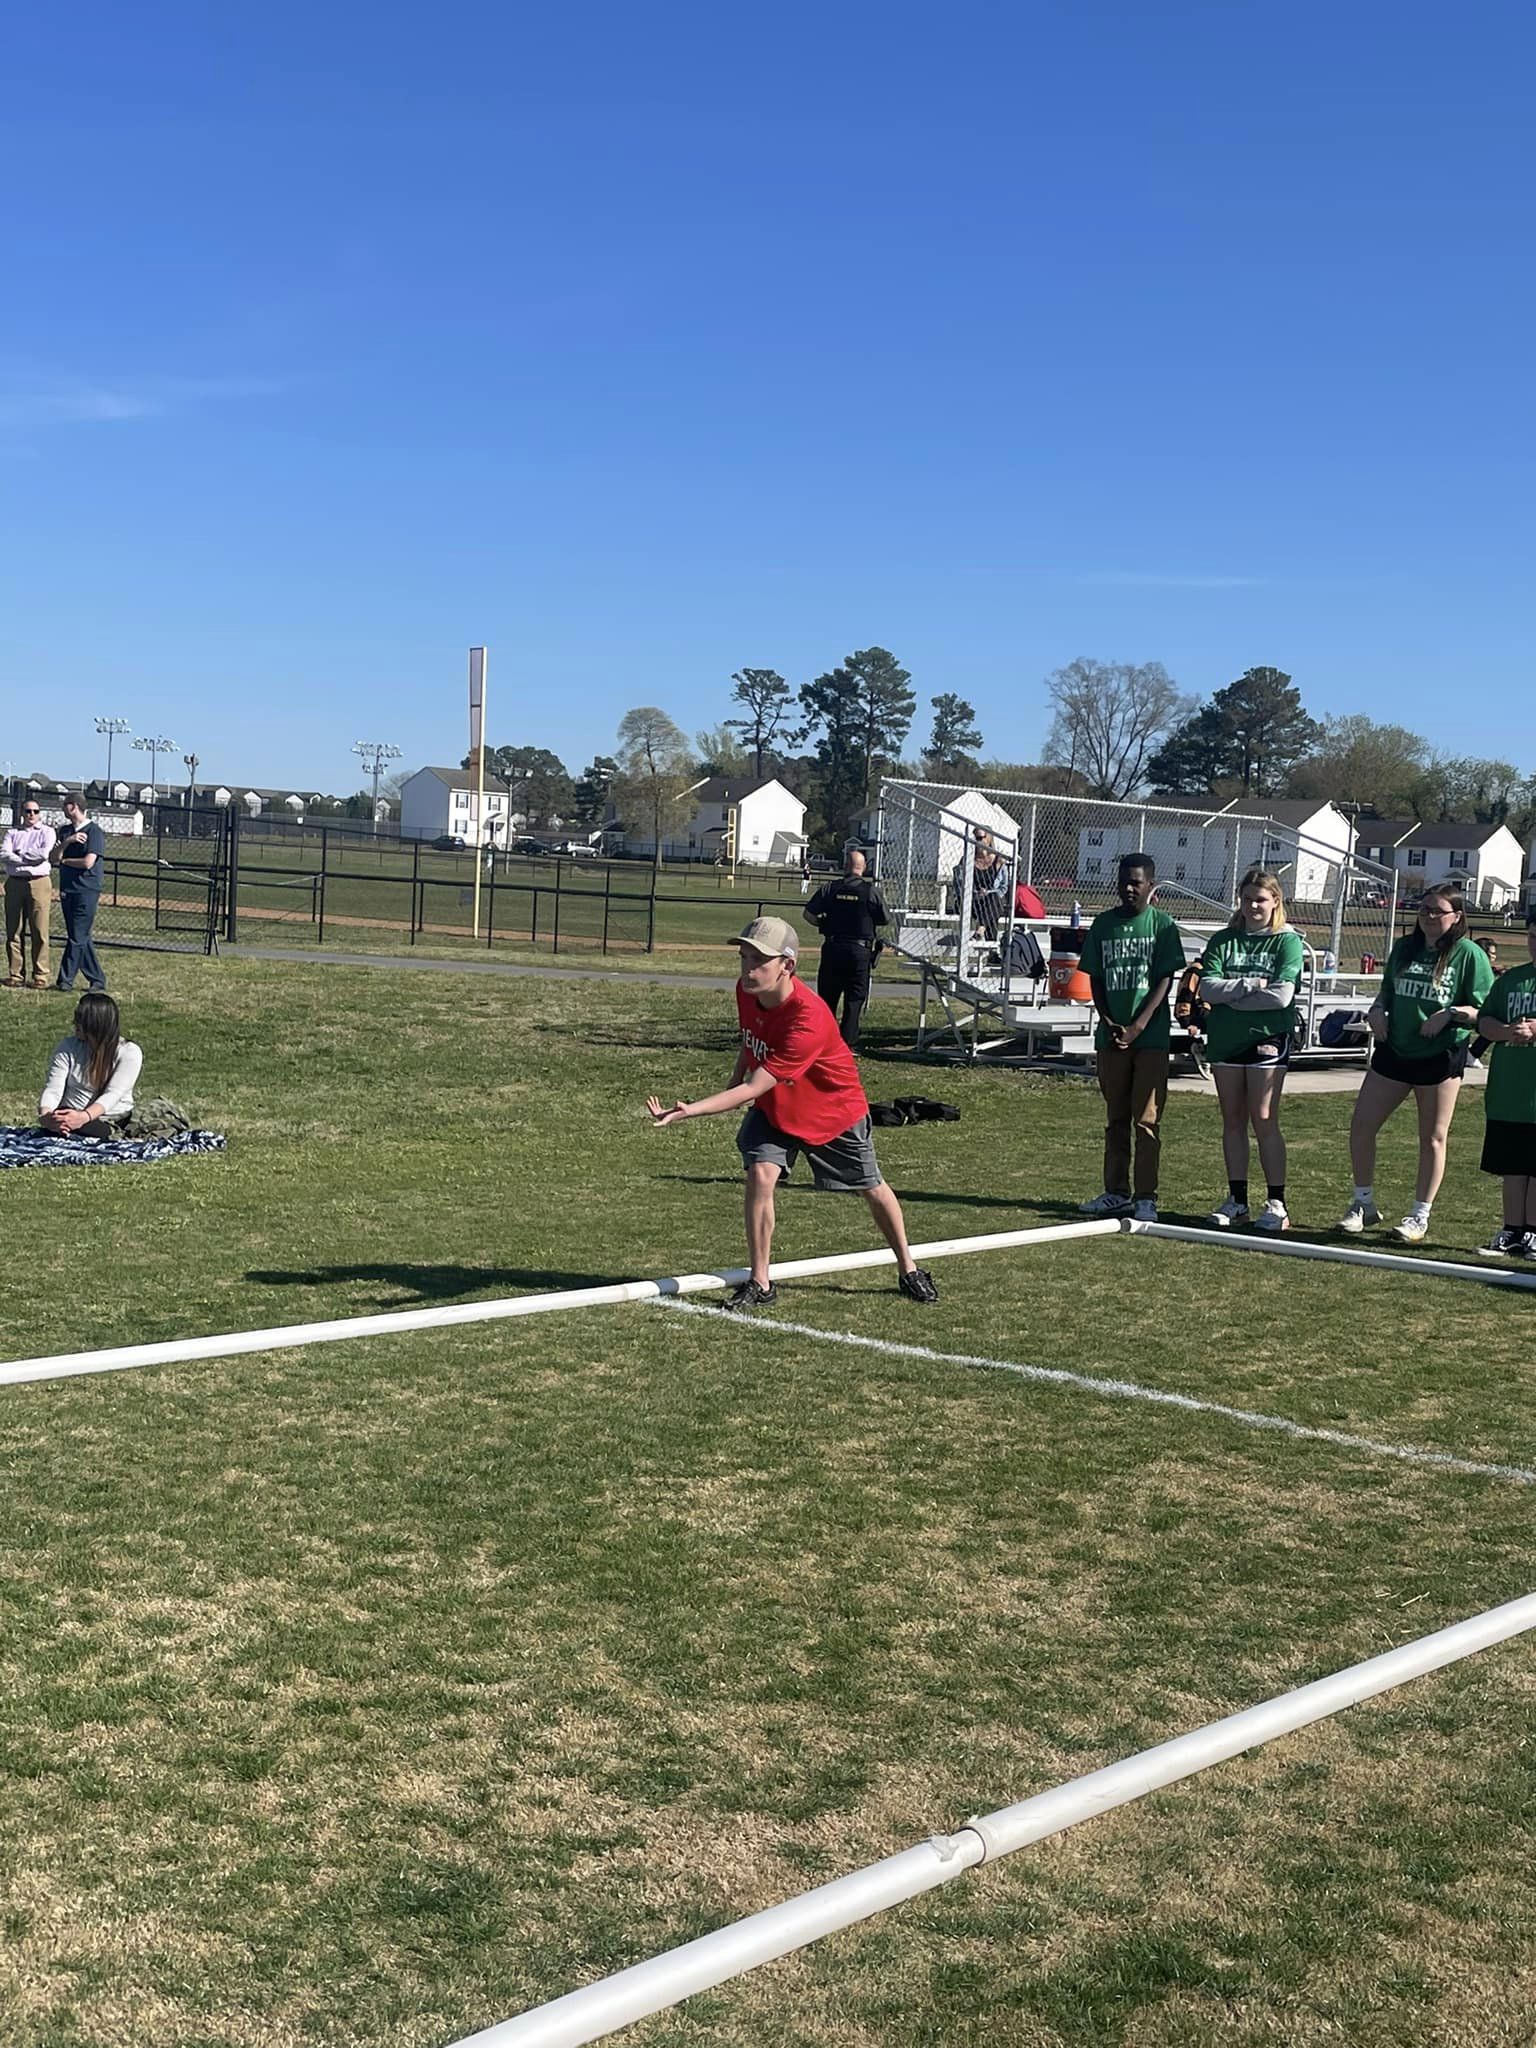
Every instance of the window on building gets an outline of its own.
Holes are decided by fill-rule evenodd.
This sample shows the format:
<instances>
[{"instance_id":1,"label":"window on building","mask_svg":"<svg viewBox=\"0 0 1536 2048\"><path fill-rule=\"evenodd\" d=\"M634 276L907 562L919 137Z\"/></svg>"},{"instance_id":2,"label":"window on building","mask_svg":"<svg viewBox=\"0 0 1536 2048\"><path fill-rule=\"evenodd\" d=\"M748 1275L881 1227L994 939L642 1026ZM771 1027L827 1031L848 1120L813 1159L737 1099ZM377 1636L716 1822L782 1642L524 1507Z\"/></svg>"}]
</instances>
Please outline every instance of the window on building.
<instances>
[{"instance_id":1,"label":"window on building","mask_svg":"<svg viewBox=\"0 0 1536 2048\"><path fill-rule=\"evenodd\" d=\"M1182 849L1187 847L1189 843L1189 836L1187 831L1179 831L1177 838L1177 846Z\"/></svg>"},{"instance_id":2,"label":"window on building","mask_svg":"<svg viewBox=\"0 0 1536 2048\"><path fill-rule=\"evenodd\" d=\"M1092 846L1102 846L1104 842L1104 835L1102 830L1089 830L1087 834L1087 845Z\"/></svg>"},{"instance_id":3,"label":"window on building","mask_svg":"<svg viewBox=\"0 0 1536 2048\"><path fill-rule=\"evenodd\" d=\"M1175 881L1185 881L1187 872L1185 863L1177 863L1175 869Z\"/></svg>"},{"instance_id":4,"label":"window on building","mask_svg":"<svg viewBox=\"0 0 1536 2048\"><path fill-rule=\"evenodd\" d=\"M1427 864L1427 850L1422 847L1408 850L1407 859L1407 867L1412 868L1424 868Z\"/></svg>"},{"instance_id":5,"label":"window on building","mask_svg":"<svg viewBox=\"0 0 1536 2048\"><path fill-rule=\"evenodd\" d=\"M454 792L454 807L461 810L469 808L470 797L467 791Z\"/></svg>"},{"instance_id":6,"label":"window on building","mask_svg":"<svg viewBox=\"0 0 1536 2048\"><path fill-rule=\"evenodd\" d=\"M1084 860L1084 875L1091 876L1100 874L1103 866L1102 859L1089 857Z\"/></svg>"},{"instance_id":7,"label":"window on building","mask_svg":"<svg viewBox=\"0 0 1536 2048\"><path fill-rule=\"evenodd\" d=\"M1451 870L1468 870L1470 866L1470 855L1468 850L1455 850L1450 853L1448 865Z\"/></svg>"}]
</instances>

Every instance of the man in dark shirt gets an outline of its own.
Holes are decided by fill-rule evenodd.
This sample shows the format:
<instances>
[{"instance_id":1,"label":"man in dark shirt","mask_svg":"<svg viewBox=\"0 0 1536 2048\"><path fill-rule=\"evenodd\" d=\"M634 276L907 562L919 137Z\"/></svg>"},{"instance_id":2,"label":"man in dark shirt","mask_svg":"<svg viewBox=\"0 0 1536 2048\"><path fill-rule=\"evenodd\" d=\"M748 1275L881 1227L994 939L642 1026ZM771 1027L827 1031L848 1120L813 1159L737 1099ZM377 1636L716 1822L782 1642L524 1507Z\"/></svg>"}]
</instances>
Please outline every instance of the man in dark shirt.
<instances>
[{"instance_id":1,"label":"man in dark shirt","mask_svg":"<svg viewBox=\"0 0 1536 2048\"><path fill-rule=\"evenodd\" d=\"M871 973L877 949L876 929L890 921L877 884L866 877L866 856L855 847L846 854L844 875L819 889L805 907L805 917L823 936L816 991L836 1015L841 1000L840 1036L850 1049L857 1047L862 1012L869 995Z\"/></svg>"},{"instance_id":2,"label":"man in dark shirt","mask_svg":"<svg viewBox=\"0 0 1536 2048\"><path fill-rule=\"evenodd\" d=\"M105 841L101 826L89 818L82 798L68 794L61 803L67 821L55 844L59 862L59 899L67 936L56 987L60 992L72 991L77 974L84 972L90 990L104 990L107 982L90 936L100 898Z\"/></svg>"}]
</instances>

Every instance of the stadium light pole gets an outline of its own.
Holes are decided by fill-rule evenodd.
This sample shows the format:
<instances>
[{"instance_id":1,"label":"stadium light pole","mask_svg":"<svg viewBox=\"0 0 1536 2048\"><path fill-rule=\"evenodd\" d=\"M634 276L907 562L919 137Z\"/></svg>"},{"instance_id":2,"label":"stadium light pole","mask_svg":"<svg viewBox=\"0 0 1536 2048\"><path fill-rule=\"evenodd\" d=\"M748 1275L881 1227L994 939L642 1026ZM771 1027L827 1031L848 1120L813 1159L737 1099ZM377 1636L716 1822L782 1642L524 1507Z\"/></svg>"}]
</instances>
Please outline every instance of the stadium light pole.
<instances>
[{"instance_id":1,"label":"stadium light pole","mask_svg":"<svg viewBox=\"0 0 1536 2048\"><path fill-rule=\"evenodd\" d=\"M183 754L183 761L188 770L186 808L189 814L193 805L194 782L196 771L200 763L200 758L194 753Z\"/></svg>"},{"instance_id":2,"label":"stadium light pole","mask_svg":"<svg viewBox=\"0 0 1536 2048\"><path fill-rule=\"evenodd\" d=\"M384 761L401 758L401 750L392 744L359 740L351 750L361 758L366 772L372 775L372 835L378 836L378 792Z\"/></svg>"},{"instance_id":3,"label":"stadium light pole","mask_svg":"<svg viewBox=\"0 0 1536 2048\"><path fill-rule=\"evenodd\" d=\"M97 716L94 721L95 730L98 735L107 737L106 799L110 803L112 795L112 764L113 742L115 737L128 734L131 730L130 722L122 718Z\"/></svg>"},{"instance_id":4,"label":"stadium light pole","mask_svg":"<svg viewBox=\"0 0 1536 2048\"><path fill-rule=\"evenodd\" d=\"M133 739L131 744L135 750L148 751L151 756L151 791L152 801L158 801L156 782L156 760L160 753L173 753L177 751L176 742L163 736L157 737L140 736Z\"/></svg>"}]
</instances>

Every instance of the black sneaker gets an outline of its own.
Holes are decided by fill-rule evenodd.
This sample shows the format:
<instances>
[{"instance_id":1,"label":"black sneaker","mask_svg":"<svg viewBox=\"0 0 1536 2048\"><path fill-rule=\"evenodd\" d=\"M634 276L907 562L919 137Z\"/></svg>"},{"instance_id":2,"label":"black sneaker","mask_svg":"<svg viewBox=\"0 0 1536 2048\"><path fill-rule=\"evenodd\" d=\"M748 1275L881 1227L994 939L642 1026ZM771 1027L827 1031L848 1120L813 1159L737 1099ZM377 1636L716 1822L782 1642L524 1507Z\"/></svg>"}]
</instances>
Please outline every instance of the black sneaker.
<instances>
[{"instance_id":1,"label":"black sneaker","mask_svg":"<svg viewBox=\"0 0 1536 2048\"><path fill-rule=\"evenodd\" d=\"M939 1293L935 1282L926 1271L917 1266L899 1275L899 1292L913 1301L924 1304L932 1304L938 1301Z\"/></svg>"},{"instance_id":2,"label":"black sneaker","mask_svg":"<svg viewBox=\"0 0 1536 2048\"><path fill-rule=\"evenodd\" d=\"M1487 1243L1475 1248L1479 1255L1489 1257L1515 1257L1524 1255L1529 1234L1521 1228L1506 1226L1497 1231Z\"/></svg>"},{"instance_id":3,"label":"black sneaker","mask_svg":"<svg viewBox=\"0 0 1536 2048\"><path fill-rule=\"evenodd\" d=\"M777 1300L776 1287L770 1282L766 1287L749 1279L734 1289L722 1305L727 1312L749 1312L758 1308L775 1304Z\"/></svg>"}]
</instances>

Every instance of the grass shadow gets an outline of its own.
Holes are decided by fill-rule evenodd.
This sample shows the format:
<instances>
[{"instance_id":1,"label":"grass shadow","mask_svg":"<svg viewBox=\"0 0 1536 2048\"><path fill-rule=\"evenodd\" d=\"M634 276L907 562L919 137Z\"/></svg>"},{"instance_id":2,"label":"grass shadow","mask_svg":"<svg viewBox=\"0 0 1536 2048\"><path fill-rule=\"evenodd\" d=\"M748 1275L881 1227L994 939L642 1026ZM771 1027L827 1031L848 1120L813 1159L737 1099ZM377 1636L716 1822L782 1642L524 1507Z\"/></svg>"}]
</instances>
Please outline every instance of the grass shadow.
<instances>
[{"instance_id":1,"label":"grass shadow","mask_svg":"<svg viewBox=\"0 0 1536 2048\"><path fill-rule=\"evenodd\" d=\"M376 1305L383 1307L471 1296L487 1289L553 1291L610 1285L634 1276L623 1274L593 1274L544 1269L523 1269L442 1264L383 1263L336 1264L303 1270L251 1269L243 1276L254 1284L269 1286L299 1286L321 1289L367 1281L396 1290L395 1294L374 1296Z\"/></svg>"}]
</instances>

